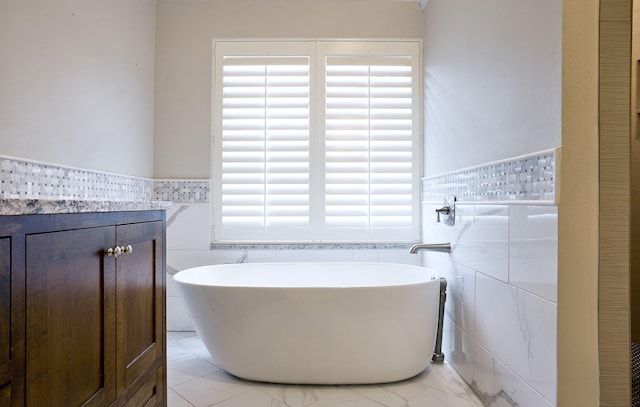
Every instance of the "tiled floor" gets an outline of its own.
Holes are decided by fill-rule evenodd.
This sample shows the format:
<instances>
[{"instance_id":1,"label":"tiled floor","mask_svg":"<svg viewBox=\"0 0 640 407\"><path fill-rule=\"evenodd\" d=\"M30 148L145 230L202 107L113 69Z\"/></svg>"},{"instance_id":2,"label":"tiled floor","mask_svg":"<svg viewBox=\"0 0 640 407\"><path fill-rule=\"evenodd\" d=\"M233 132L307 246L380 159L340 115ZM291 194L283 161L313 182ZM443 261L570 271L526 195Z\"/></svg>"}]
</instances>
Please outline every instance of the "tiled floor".
<instances>
[{"instance_id":1,"label":"tiled floor","mask_svg":"<svg viewBox=\"0 0 640 407\"><path fill-rule=\"evenodd\" d=\"M418 376L401 382L379 385L325 386L283 385L249 382L238 379L224 372L211 357L197 335L191 332L171 332L167 334L168 384L168 407L197 406L248 407L376 407L384 406L403 407L425 407L429 406L452 407L483 406L470 389L447 363L440 365L432 365Z\"/></svg>"}]
</instances>

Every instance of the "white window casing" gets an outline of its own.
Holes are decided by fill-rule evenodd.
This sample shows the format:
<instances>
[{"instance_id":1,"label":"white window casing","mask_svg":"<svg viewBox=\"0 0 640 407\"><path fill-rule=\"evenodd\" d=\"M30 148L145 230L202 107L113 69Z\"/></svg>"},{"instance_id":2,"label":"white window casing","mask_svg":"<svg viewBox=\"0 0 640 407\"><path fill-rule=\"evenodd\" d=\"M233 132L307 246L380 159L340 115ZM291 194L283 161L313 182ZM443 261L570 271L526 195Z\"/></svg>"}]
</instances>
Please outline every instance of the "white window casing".
<instances>
[{"instance_id":1,"label":"white window casing","mask_svg":"<svg viewBox=\"0 0 640 407\"><path fill-rule=\"evenodd\" d=\"M218 41L214 43L213 117L212 124L213 140L212 197L214 241L225 242L406 242L419 239L420 119L420 42L370 42L318 41L264 42Z\"/></svg>"}]
</instances>

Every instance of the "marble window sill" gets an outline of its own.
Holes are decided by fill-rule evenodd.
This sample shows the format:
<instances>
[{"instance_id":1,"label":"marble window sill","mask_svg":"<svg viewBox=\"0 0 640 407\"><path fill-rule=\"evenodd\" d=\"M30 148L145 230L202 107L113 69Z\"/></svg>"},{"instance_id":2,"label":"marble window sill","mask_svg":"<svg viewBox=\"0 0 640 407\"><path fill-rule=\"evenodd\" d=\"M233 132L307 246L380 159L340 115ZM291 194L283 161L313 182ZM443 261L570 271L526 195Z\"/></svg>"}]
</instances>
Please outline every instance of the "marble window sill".
<instances>
[{"instance_id":1,"label":"marble window sill","mask_svg":"<svg viewBox=\"0 0 640 407\"><path fill-rule=\"evenodd\" d=\"M210 245L211 250L303 250L316 249L329 250L352 249L409 249L411 245L418 242L364 242L360 243L356 242L334 243L322 243L286 242L279 243L267 242L215 242Z\"/></svg>"}]
</instances>

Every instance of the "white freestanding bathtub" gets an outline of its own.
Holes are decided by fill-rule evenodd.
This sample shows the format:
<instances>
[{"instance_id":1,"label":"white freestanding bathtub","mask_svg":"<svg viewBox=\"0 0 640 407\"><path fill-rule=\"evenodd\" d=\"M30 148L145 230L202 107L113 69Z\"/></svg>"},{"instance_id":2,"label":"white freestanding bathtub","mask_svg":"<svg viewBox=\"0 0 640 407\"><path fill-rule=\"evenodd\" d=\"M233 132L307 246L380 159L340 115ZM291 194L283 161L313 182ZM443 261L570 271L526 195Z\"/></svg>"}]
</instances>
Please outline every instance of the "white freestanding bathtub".
<instances>
[{"instance_id":1,"label":"white freestanding bathtub","mask_svg":"<svg viewBox=\"0 0 640 407\"><path fill-rule=\"evenodd\" d=\"M245 263L198 267L179 272L174 277L197 332L213 357L231 374L248 380L281 383L316 384L357 384L399 381L417 375L427 367L434 350L438 314L440 281L430 269L409 265L369 263Z\"/></svg>"}]
</instances>

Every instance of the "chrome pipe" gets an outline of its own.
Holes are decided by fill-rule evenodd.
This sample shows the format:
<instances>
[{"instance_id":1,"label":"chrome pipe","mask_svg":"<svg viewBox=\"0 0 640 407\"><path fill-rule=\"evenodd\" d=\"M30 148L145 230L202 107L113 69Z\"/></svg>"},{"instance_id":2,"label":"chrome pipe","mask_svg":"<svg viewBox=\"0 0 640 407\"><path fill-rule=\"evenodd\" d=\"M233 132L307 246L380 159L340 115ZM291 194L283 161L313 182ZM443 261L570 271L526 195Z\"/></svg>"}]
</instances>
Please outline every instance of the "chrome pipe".
<instances>
[{"instance_id":1,"label":"chrome pipe","mask_svg":"<svg viewBox=\"0 0 640 407\"><path fill-rule=\"evenodd\" d=\"M445 356L442 350L443 327L446 296L447 281L443 276L440 279L439 303L438 322L437 327L436 340L434 352L432 356L432 363L444 363Z\"/></svg>"},{"instance_id":2,"label":"chrome pipe","mask_svg":"<svg viewBox=\"0 0 640 407\"><path fill-rule=\"evenodd\" d=\"M422 250L435 251L450 253L451 251L451 243L439 243L437 244L415 244L411 246L409 251L412 255Z\"/></svg>"}]
</instances>

